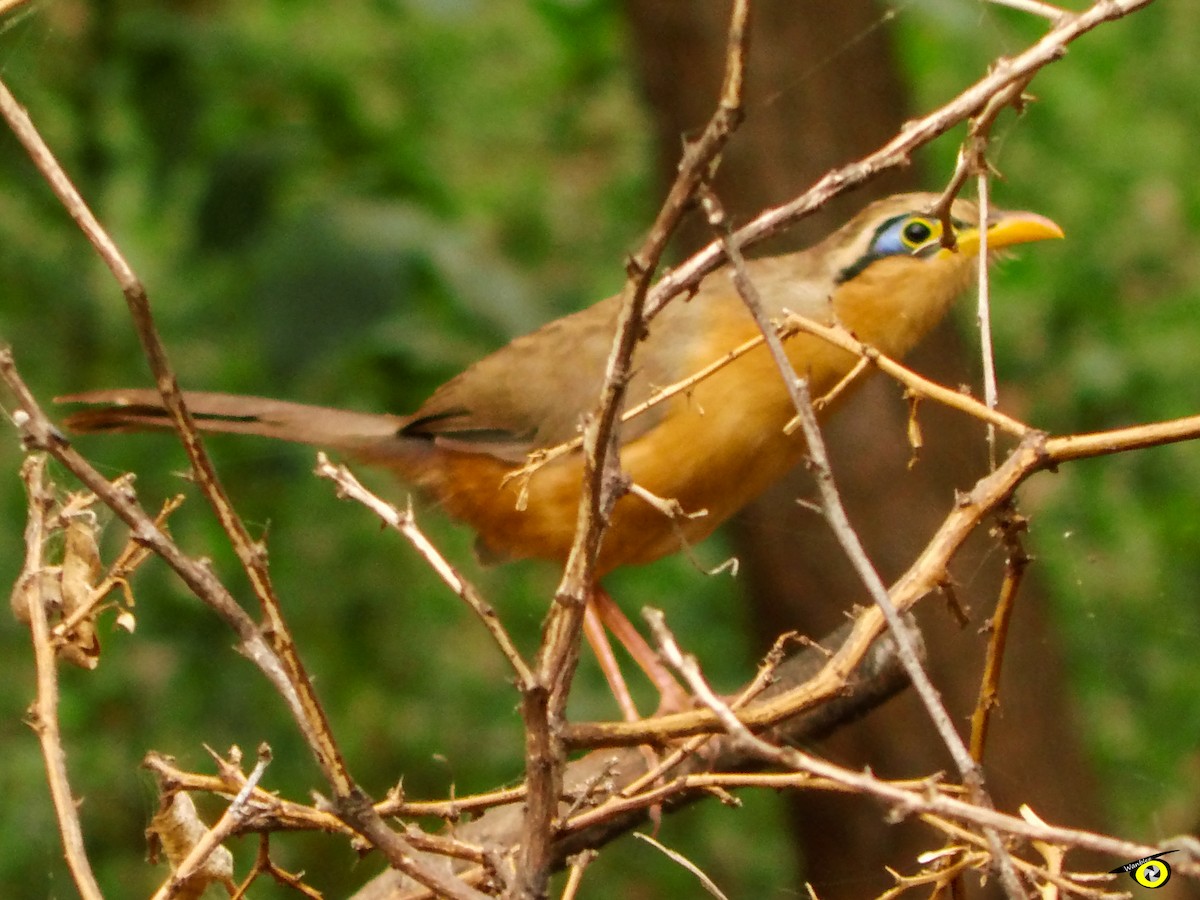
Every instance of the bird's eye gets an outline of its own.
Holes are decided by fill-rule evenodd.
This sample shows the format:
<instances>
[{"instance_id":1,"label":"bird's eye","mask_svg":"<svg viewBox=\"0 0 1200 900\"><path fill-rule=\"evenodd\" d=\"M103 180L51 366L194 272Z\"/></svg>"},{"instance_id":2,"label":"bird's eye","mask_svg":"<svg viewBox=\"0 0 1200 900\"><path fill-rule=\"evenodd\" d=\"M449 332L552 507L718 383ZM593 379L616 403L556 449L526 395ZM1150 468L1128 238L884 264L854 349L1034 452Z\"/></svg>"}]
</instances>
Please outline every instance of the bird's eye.
<instances>
[{"instance_id":1,"label":"bird's eye","mask_svg":"<svg viewBox=\"0 0 1200 900\"><path fill-rule=\"evenodd\" d=\"M927 219L921 218L914 218L907 223L902 230L901 237L904 244L908 247L914 249L926 243L934 234L934 224Z\"/></svg>"}]
</instances>

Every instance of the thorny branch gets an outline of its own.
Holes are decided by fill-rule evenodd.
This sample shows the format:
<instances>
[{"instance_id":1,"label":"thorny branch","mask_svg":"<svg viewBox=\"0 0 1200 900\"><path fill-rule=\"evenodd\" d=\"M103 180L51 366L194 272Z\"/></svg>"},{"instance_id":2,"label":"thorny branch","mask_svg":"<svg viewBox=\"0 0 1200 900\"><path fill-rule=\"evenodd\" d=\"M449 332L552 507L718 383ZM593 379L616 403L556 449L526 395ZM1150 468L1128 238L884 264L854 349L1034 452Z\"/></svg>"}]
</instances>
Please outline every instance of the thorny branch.
<instances>
[{"instance_id":1,"label":"thorny branch","mask_svg":"<svg viewBox=\"0 0 1200 900\"><path fill-rule=\"evenodd\" d=\"M718 107L699 138L685 147L679 171L641 249L631 258L616 330L596 410L585 423L583 481L575 538L546 624L537 661L537 683L522 696L522 715L526 730L526 772L528 799L515 898L544 896L565 760L559 731L577 658L585 605L593 588L593 568L609 513L620 496L623 482L618 456L619 424L634 351L645 326L647 298L663 253L696 190L719 160L719 155L740 120L750 12L750 0L735 0L730 20L725 73Z\"/></svg>"},{"instance_id":2,"label":"thorny branch","mask_svg":"<svg viewBox=\"0 0 1200 900\"><path fill-rule=\"evenodd\" d=\"M748 272L740 249L732 238L723 210L714 194L706 192L703 199L711 223L720 232L723 245L732 267L732 278L739 294L758 327L797 412L819 494L823 515L863 584L886 620L898 648L898 656L942 741L946 745L975 801L990 807L992 803L984 787L982 771L953 725L950 716L917 653L917 640L909 623L905 622L892 604L882 579L876 570L850 521L838 490L806 379L794 371L779 336L767 316L760 296ZM997 834L986 828L989 845L1000 871L1001 881L1010 900L1020 900L1023 895L1010 859ZM728 729L724 716L733 714L726 707L709 702L709 706Z\"/></svg>"},{"instance_id":3,"label":"thorny branch","mask_svg":"<svg viewBox=\"0 0 1200 900\"><path fill-rule=\"evenodd\" d=\"M1050 471L1067 462L1173 443L1200 439L1200 415L1088 434L1051 437L1035 431L1026 436L998 469L981 479L954 507L913 564L889 589L890 600L899 613L910 610L920 599L938 589L946 567L974 529L1005 502L1024 481L1040 471ZM821 673L804 686L773 699L752 704L737 717L752 730L768 727L837 694L843 674L853 670L865 651L884 629L884 619L877 607L861 611L848 638L830 658ZM638 722L574 723L564 728L564 738L570 747L623 746L666 741L710 731L718 724L710 711L696 710Z\"/></svg>"},{"instance_id":4,"label":"thorny branch","mask_svg":"<svg viewBox=\"0 0 1200 900\"><path fill-rule=\"evenodd\" d=\"M102 900L102 895L88 860L76 804L70 786L58 718L58 685L55 649L53 645L43 596L39 586L44 565L42 552L48 538L47 517L53 507L53 489L45 478L46 458L43 454L28 457L20 472L29 498L29 518L25 532L25 562L14 591L14 606L21 604L28 615L37 671L37 698L30 712L30 722L40 741L51 795L68 864L77 887L84 900Z\"/></svg>"},{"instance_id":5,"label":"thorny branch","mask_svg":"<svg viewBox=\"0 0 1200 900\"><path fill-rule=\"evenodd\" d=\"M0 349L0 378L17 399L20 414L13 416L27 448L44 451L63 465L129 527L139 543L151 548L184 582L194 595L215 611L239 637L239 651L258 666L284 700L305 737L312 743L316 732L327 725L323 715L311 719L289 674L295 669L284 665L253 619L242 608L206 564L186 556L141 507L127 484L111 484L64 439L43 411L19 375L9 349ZM336 795L347 805L337 811L356 831L366 832L396 868L410 872L418 881L442 891L447 897L464 898L478 896L419 864L413 866L410 846L384 824L356 786L350 793Z\"/></svg>"},{"instance_id":6,"label":"thorny branch","mask_svg":"<svg viewBox=\"0 0 1200 900\"><path fill-rule=\"evenodd\" d=\"M273 646L273 664L282 667L290 684L287 692L298 715L298 722L325 774L339 796L348 794L353 786L308 675L304 669L283 617L268 574L265 550L253 540L230 503L187 410L163 344L157 332L146 291L130 265L90 209L26 113L6 87L0 81L0 112L64 207L80 227L120 286L165 406L182 441L198 483L243 565L267 622L262 632L252 627L255 646L262 646L264 634ZM227 617L242 618L231 609L237 602L220 598ZM248 621L243 621L240 633L249 647ZM211 592L197 594L205 600ZM204 582L216 582L210 575Z\"/></svg>"},{"instance_id":7,"label":"thorny branch","mask_svg":"<svg viewBox=\"0 0 1200 900\"><path fill-rule=\"evenodd\" d=\"M978 763L982 763L992 711L998 702L1000 674L1007 637L1017 595L1029 560L1023 548L1020 533L1026 526L1026 520L1006 503L998 510L996 527L1006 552L1004 575L995 609L988 627L989 638L978 700L971 718L972 726L970 744L972 758Z\"/></svg>"},{"instance_id":8,"label":"thorny branch","mask_svg":"<svg viewBox=\"0 0 1200 900\"><path fill-rule=\"evenodd\" d=\"M348 497L367 507L387 525L404 535L453 592L464 600L480 619L513 669L520 691L532 689L534 684L533 674L500 621L494 609L482 596L477 589L456 570L418 528L411 508L403 512L366 490L363 486L345 466L334 466L323 453L318 453L316 475L334 482L341 496Z\"/></svg>"},{"instance_id":9,"label":"thorny branch","mask_svg":"<svg viewBox=\"0 0 1200 900\"><path fill-rule=\"evenodd\" d=\"M254 542L230 503L192 421L157 329L144 286L66 174L26 112L0 81L0 112L64 207L80 227L120 286L165 406L182 441L198 483L239 558L259 602L264 620L262 627L252 621L208 568L186 557L145 514L131 497L121 495L73 450L51 424L17 374L7 349L0 357L0 374L20 400L26 417L23 434L33 447L44 449L63 462L143 538L156 541L156 552L169 563L199 597L220 613L239 635L242 651L264 671L279 690L331 787L340 815L372 841L397 868L411 872L419 880L453 898L471 898L478 893L419 865L413 867L411 846L385 824L348 771L314 687L299 656L269 576L264 548Z\"/></svg>"}]
</instances>

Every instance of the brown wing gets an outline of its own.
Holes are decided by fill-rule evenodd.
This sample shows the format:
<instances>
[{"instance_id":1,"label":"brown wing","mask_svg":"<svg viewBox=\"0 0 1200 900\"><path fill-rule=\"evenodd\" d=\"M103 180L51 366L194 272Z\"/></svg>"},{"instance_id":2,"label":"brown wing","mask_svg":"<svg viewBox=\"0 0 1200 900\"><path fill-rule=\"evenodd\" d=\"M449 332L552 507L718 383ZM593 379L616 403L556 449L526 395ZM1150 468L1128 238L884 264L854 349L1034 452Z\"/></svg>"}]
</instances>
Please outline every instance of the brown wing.
<instances>
[{"instance_id":1,"label":"brown wing","mask_svg":"<svg viewBox=\"0 0 1200 900\"><path fill-rule=\"evenodd\" d=\"M435 440L445 446L485 453L507 461L521 462L529 452L576 438L583 417L596 406L617 324L620 297L611 297L584 310L552 322L489 355L443 385L415 412L403 433ZM626 405L639 403L658 389L684 379L757 331L724 270L718 270L705 279L694 297L676 299L651 324L647 335L635 353ZM801 253L749 262L749 273L772 303L768 313L776 316L782 307L828 319L827 295L813 295L811 283L812 254ZM623 424L622 443L635 440L657 425L668 408L664 404ZM712 334L714 329L728 328L733 323L733 335Z\"/></svg>"},{"instance_id":2,"label":"brown wing","mask_svg":"<svg viewBox=\"0 0 1200 900\"><path fill-rule=\"evenodd\" d=\"M612 297L577 313L558 319L489 355L440 387L413 415L403 434L429 438L443 445L491 455L507 461L521 462L529 452L570 440L577 435L583 418L597 403L619 315L620 297ZM635 357L635 373L630 385L630 402L639 402L655 388L682 377L680 363L681 352L642 354ZM652 412L627 424L622 440L631 440L651 428L659 420Z\"/></svg>"}]
</instances>

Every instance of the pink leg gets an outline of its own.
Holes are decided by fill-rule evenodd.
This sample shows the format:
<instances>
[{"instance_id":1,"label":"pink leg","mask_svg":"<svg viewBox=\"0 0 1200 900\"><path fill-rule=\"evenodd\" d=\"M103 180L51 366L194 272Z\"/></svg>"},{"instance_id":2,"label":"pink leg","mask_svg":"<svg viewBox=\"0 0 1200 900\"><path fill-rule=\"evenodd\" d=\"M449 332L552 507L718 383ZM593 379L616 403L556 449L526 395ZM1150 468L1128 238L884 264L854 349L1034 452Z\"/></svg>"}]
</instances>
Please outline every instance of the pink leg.
<instances>
[{"instance_id":1,"label":"pink leg","mask_svg":"<svg viewBox=\"0 0 1200 900\"><path fill-rule=\"evenodd\" d=\"M597 613L595 602L588 601L584 611L584 633L626 721L638 721L640 717L614 655L603 624Z\"/></svg>"},{"instance_id":2,"label":"pink leg","mask_svg":"<svg viewBox=\"0 0 1200 900\"><path fill-rule=\"evenodd\" d=\"M594 607L597 618L619 641L658 690L661 697L658 714L681 711L691 708L690 696L679 684L655 651L645 640L606 591L598 585L594 589L588 608L589 612Z\"/></svg>"}]
</instances>

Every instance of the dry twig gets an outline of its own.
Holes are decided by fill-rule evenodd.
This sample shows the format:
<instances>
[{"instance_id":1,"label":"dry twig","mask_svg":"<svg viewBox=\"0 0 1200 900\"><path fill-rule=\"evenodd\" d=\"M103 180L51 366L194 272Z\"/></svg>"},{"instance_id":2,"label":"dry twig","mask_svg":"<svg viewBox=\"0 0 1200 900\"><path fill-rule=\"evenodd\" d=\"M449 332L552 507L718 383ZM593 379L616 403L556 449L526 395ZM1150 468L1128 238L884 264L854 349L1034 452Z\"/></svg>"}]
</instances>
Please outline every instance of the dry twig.
<instances>
[{"instance_id":1,"label":"dry twig","mask_svg":"<svg viewBox=\"0 0 1200 900\"><path fill-rule=\"evenodd\" d=\"M628 261L629 274L597 409L584 426L584 472L576 536L545 627L537 662L537 685L523 694L522 715L526 730L526 768L528 795L517 887L513 896L534 898L543 894L551 860L551 847L564 762L562 744L558 732L577 659L583 611L593 585L592 571L608 515L621 493L618 451L618 427L634 350L645 326L647 297L662 255L698 185L706 178L741 117L742 92L748 36L749 0L736 0L731 15L725 73L718 108L699 138L685 148L678 174L640 250Z\"/></svg>"},{"instance_id":2,"label":"dry twig","mask_svg":"<svg viewBox=\"0 0 1200 900\"><path fill-rule=\"evenodd\" d=\"M514 671L519 689L523 691L533 689L533 674L500 621L493 606L448 562L417 526L411 506L403 512L366 489L345 466L334 466L324 453L318 453L316 475L334 481L340 495L352 499L368 508L388 526L401 532L454 593L466 602L481 620Z\"/></svg>"},{"instance_id":3,"label":"dry twig","mask_svg":"<svg viewBox=\"0 0 1200 900\"><path fill-rule=\"evenodd\" d=\"M15 590L28 615L37 673L37 698L30 711L29 722L38 736L46 768L48 782L68 865L76 886L84 900L102 900L102 895L88 860L76 803L71 791L58 718L58 686L55 649L52 641L43 598L38 588L43 568L42 549L47 538L46 518L53 505L53 488L45 480L46 456L40 454L28 457L21 470L29 501L29 518L25 532L25 562Z\"/></svg>"}]
</instances>

